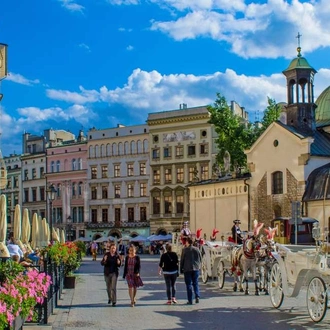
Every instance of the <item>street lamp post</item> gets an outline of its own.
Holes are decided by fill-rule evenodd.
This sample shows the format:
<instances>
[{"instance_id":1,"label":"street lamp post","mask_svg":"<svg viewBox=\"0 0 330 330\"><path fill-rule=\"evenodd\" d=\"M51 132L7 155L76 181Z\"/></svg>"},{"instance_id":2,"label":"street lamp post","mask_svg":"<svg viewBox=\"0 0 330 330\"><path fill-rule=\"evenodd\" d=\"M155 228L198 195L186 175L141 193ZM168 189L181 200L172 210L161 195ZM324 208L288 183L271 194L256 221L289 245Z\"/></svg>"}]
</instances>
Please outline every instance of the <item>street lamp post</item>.
<instances>
[{"instance_id":1,"label":"street lamp post","mask_svg":"<svg viewBox=\"0 0 330 330\"><path fill-rule=\"evenodd\" d=\"M54 199L55 201L57 191L53 184L52 184L48 187L47 192L47 197L49 204L49 215L50 233L50 238L51 244L53 241L53 203Z\"/></svg>"},{"instance_id":2,"label":"street lamp post","mask_svg":"<svg viewBox=\"0 0 330 330\"><path fill-rule=\"evenodd\" d=\"M70 241L71 241L72 231L71 233L72 229L72 224L71 226L72 219L70 215L67 218L67 240Z\"/></svg>"}]
</instances>

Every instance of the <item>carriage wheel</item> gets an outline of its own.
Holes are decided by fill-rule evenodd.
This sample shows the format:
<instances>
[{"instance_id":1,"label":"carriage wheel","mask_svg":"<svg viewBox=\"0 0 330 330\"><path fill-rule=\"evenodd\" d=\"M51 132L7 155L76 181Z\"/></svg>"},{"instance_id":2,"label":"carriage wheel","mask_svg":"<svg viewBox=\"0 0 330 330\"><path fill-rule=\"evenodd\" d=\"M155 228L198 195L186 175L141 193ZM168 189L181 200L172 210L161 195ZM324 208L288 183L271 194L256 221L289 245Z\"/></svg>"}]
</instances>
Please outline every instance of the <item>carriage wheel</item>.
<instances>
[{"instance_id":1,"label":"carriage wheel","mask_svg":"<svg viewBox=\"0 0 330 330\"><path fill-rule=\"evenodd\" d=\"M225 272L224 265L223 261L220 261L217 268L218 281L218 285L221 290L224 286L225 278Z\"/></svg>"},{"instance_id":2,"label":"carriage wheel","mask_svg":"<svg viewBox=\"0 0 330 330\"><path fill-rule=\"evenodd\" d=\"M206 255L204 254L202 258L201 273L201 277L204 284L206 284L208 281L207 264Z\"/></svg>"},{"instance_id":3,"label":"carriage wheel","mask_svg":"<svg viewBox=\"0 0 330 330\"><path fill-rule=\"evenodd\" d=\"M282 277L280 269L278 262L274 263L271 270L269 288L270 297L272 305L276 308L279 308L283 302L284 296L282 285Z\"/></svg>"},{"instance_id":4,"label":"carriage wheel","mask_svg":"<svg viewBox=\"0 0 330 330\"><path fill-rule=\"evenodd\" d=\"M323 279L319 277L313 277L309 283L307 293L307 306L308 312L311 318L315 322L320 322L324 317L326 313L327 307L327 302L328 298L327 295L327 291L325 283Z\"/></svg>"}]
</instances>

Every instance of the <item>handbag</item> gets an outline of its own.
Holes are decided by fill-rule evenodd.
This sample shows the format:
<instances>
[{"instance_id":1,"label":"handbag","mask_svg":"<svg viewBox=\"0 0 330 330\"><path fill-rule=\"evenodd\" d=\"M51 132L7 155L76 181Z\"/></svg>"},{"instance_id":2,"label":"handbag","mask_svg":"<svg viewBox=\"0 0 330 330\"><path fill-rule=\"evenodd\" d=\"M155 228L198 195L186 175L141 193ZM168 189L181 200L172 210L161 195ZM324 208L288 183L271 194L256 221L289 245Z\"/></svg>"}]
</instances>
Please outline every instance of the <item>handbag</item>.
<instances>
[{"instance_id":1,"label":"handbag","mask_svg":"<svg viewBox=\"0 0 330 330\"><path fill-rule=\"evenodd\" d=\"M135 275L134 277L134 281L135 287L140 287L144 286L143 282L140 276Z\"/></svg>"}]
</instances>

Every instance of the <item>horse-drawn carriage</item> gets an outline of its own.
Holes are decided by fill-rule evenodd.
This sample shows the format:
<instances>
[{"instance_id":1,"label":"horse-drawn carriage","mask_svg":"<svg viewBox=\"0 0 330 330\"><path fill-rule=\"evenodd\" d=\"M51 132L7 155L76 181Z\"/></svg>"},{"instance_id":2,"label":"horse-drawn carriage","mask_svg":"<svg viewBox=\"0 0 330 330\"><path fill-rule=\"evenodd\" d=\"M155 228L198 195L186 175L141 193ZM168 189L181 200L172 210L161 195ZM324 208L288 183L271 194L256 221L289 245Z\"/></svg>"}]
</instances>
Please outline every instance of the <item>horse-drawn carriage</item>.
<instances>
[{"instance_id":1,"label":"horse-drawn carriage","mask_svg":"<svg viewBox=\"0 0 330 330\"><path fill-rule=\"evenodd\" d=\"M248 280L251 276L255 283L255 294L258 295L260 291L265 291L266 295L268 292L268 283L271 266L274 259L269 252L273 249L273 245L274 229L266 230L268 237L259 237L259 232L263 225L255 221L254 229L253 233L250 233L250 237L245 237L244 244L238 245L227 239L223 239L222 241L208 242L201 246L202 259L201 276L203 282L206 284L209 278L217 278L218 285L221 290L224 286L226 275L234 278L234 283L233 290L244 292L249 295L248 284ZM247 284L243 290L243 280Z\"/></svg>"},{"instance_id":2,"label":"horse-drawn carriage","mask_svg":"<svg viewBox=\"0 0 330 330\"><path fill-rule=\"evenodd\" d=\"M303 285L307 287L307 309L311 319L315 322L320 322L326 314L328 298L328 287L330 283L330 260L328 254L329 244L323 240L320 240L321 236L320 228L318 222L314 224L313 232L313 236L316 242L316 247L310 247L303 245L287 245L277 244L277 252L272 253L276 261L271 270L269 291L272 305L276 308L280 308L283 302L284 296L297 297Z\"/></svg>"}]
</instances>

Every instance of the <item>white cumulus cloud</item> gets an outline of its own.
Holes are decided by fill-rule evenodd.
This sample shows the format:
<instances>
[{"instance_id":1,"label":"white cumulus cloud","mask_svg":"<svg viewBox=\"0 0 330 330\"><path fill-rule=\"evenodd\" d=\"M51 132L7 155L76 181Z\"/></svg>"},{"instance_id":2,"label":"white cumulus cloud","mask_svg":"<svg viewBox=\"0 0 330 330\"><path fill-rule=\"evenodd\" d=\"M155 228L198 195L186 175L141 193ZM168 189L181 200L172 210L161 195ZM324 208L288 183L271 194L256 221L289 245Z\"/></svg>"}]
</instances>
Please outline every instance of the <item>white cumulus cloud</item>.
<instances>
[{"instance_id":1,"label":"white cumulus cloud","mask_svg":"<svg viewBox=\"0 0 330 330\"><path fill-rule=\"evenodd\" d=\"M41 82L37 79L33 79L35 80L29 79L20 74L15 74L17 73L10 72L7 77L6 80L12 81L12 82L24 85L31 86L37 84L38 84Z\"/></svg>"}]
</instances>

